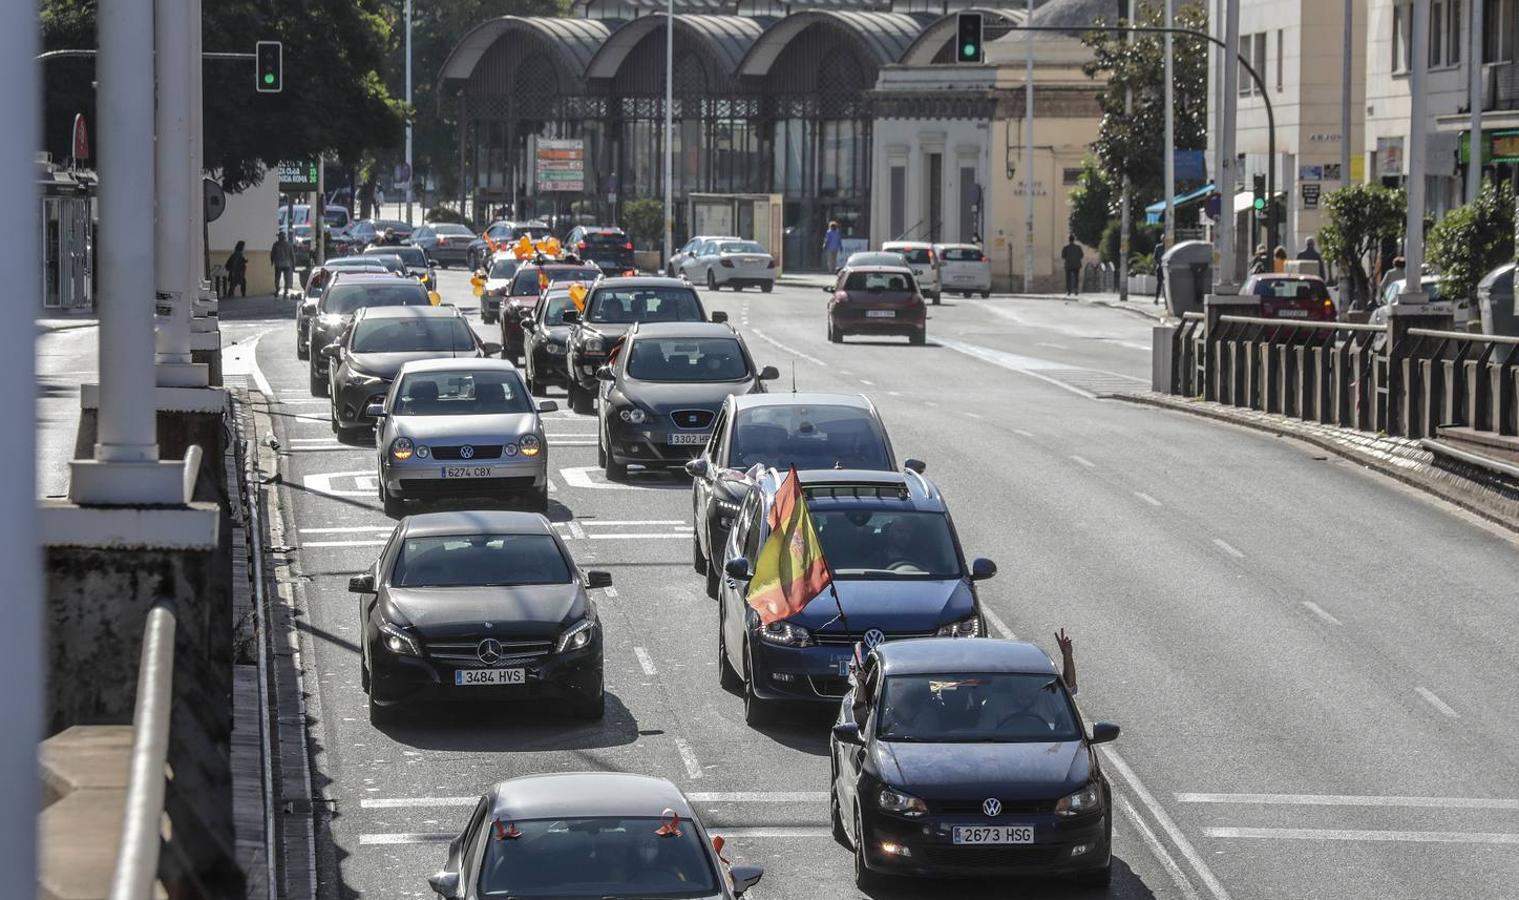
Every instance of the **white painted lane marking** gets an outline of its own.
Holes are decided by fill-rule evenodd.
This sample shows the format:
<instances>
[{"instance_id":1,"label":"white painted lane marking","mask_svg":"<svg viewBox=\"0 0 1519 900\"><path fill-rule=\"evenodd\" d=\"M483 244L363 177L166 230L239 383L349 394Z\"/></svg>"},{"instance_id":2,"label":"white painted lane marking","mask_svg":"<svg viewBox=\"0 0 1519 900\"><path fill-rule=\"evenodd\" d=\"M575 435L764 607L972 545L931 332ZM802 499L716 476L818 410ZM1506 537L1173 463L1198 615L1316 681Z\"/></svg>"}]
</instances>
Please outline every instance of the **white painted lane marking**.
<instances>
[{"instance_id":1,"label":"white painted lane marking","mask_svg":"<svg viewBox=\"0 0 1519 900\"><path fill-rule=\"evenodd\" d=\"M1152 853L1160 862L1184 896L1190 900L1198 900L1198 895L1195 889L1172 855L1126 798L1120 796L1118 800L1120 808L1128 820L1133 824Z\"/></svg>"},{"instance_id":2,"label":"white painted lane marking","mask_svg":"<svg viewBox=\"0 0 1519 900\"><path fill-rule=\"evenodd\" d=\"M445 843L452 841L457 835L453 833L386 833L384 834L361 834L359 838L360 845L391 845ZM477 798L471 802L479 802Z\"/></svg>"},{"instance_id":3,"label":"white painted lane marking","mask_svg":"<svg viewBox=\"0 0 1519 900\"><path fill-rule=\"evenodd\" d=\"M375 546L384 546L387 542L383 540L352 540L348 541L324 541L302 542L299 549L322 548L356 547Z\"/></svg>"},{"instance_id":4,"label":"white painted lane marking","mask_svg":"<svg viewBox=\"0 0 1519 900\"><path fill-rule=\"evenodd\" d=\"M703 777L704 773L694 751L685 739L677 737L675 741L676 746L687 771L689 779L697 779Z\"/></svg>"},{"instance_id":5,"label":"white painted lane marking","mask_svg":"<svg viewBox=\"0 0 1519 900\"><path fill-rule=\"evenodd\" d=\"M1220 538L1214 538L1213 544L1230 556L1239 559L1243 559L1245 554Z\"/></svg>"},{"instance_id":6,"label":"white painted lane marking","mask_svg":"<svg viewBox=\"0 0 1519 900\"><path fill-rule=\"evenodd\" d=\"M1160 507L1164 505L1160 501L1144 492L1139 491L1135 491L1134 496L1146 503L1155 507Z\"/></svg>"},{"instance_id":7,"label":"white painted lane marking","mask_svg":"<svg viewBox=\"0 0 1519 900\"><path fill-rule=\"evenodd\" d=\"M1312 601L1303 601L1303 606L1315 615L1332 625L1338 626L1342 626L1343 622L1314 602Z\"/></svg>"},{"instance_id":8,"label":"white painted lane marking","mask_svg":"<svg viewBox=\"0 0 1519 900\"><path fill-rule=\"evenodd\" d=\"M653 540L670 539L685 539L690 537L692 529L688 527L683 531L672 533L667 532L649 533L627 533L605 534L594 534L586 536L589 540L640 540L649 539Z\"/></svg>"},{"instance_id":9,"label":"white painted lane marking","mask_svg":"<svg viewBox=\"0 0 1519 900\"><path fill-rule=\"evenodd\" d=\"M378 477L373 469L362 470L312 474L302 477L302 483L305 488L315 493L343 497L355 496L360 497L377 495ZM339 479L351 479L354 486L350 488L335 488L333 482Z\"/></svg>"},{"instance_id":10,"label":"white painted lane marking","mask_svg":"<svg viewBox=\"0 0 1519 900\"><path fill-rule=\"evenodd\" d=\"M981 419L984 417L979 414L972 412L967 411L963 413L968 417L974 419Z\"/></svg>"},{"instance_id":11,"label":"white painted lane marking","mask_svg":"<svg viewBox=\"0 0 1519 900\"><path fill-rule=\"evenodd\" d=\"M472 806L479 802L479 797L425 797L393 798L365 798L360 801L361 808L374 809L385 809L427 807L457 807Z\"/></svg>"},{"instance_id":12,"label":"white painted lane marking","mask_svg":"<svg viewBox=\"0 0 1519 900\"><path fill-rule=\"evenodd\" d=\"M603 589L604 596L610 599L616 599L619 595L617 589L614 587L609 586Z\"/></svg>"},{"instance_id":13,"label":"white painted lane marking","mask_svg":"<svg viewBox=\"0 0 1519 900\"><path fill-rule=\"evenodd\" d=\"M948 338L936 336L936 340L941 346L1005 369L1037 379L1059 388L1089 399L1097 399L1096 394L1063 382L1041 373L1039 369L1058 368L1070 368L1044 361L980 347Z\"/></svg>"},{"instance_id":14,"label":"white painted lane marking","mask_svg":"<svg viewBox=\"0 0 1519 900\"><path fill-rule=\"evenodd\" d=\"M1422 686L1417 686L1415 690L1424 700L1444 715L1450 718L1460 718L1459 713L1431 691Z\"/></svg>"},{"instance_id":15,"label":"white painted lane marking","mask_svg":"<svg viewBox=\"0 0 1519 900\"><path fill-rule=\"evenodd\" d=\"M1182 803L1263 805L1330 806L1393 808L1470 809L1519 811L1519 799L1493 798L1353 795L1253 794L1249 793L1176 793L1175 798Z\"/></svg>"},{"instance_id":16,"label":"white painted lane marking","mask_svg":"<svg viewBox=\"0 0 1519 900\"><path fill-rule=\"evenodd\" d=\"M1077 455L1071 455L1070 458L1074 461L1087 468L1096 468L1095 464L1081 456Z\"/></svg>"},{"instance_id":17,"label":"white painted lane marking","mask_svg":"<svg viewBox=\"0 0 1519 900\"><path fill-rule=\"evenodd\" d=\"M1045 347L1064 351L1068 349L1066 346L1060 344L1047 342L1038 342L1035 346Z\"/></svg>"},{"instance_id":18,"label":"white painted lane marking","mask_svg":"<svg viewBox=\"0 0 1519 900\"><path fill-rule=\"evenodd\" d=\"M1519 844L1519 833L1496 833L1336 829L1237 827L1205 827L1202 832L1209 837L1329 841L1476 844Z\"/></svg>"},{"instance_id":19,"label":"white painted lane marking","mask_svg":"<svg viewBox=\"0 0 1519 900\"><path fill-rule=\"evenodd\" d=\"M604 471L601 467L593 466L562 468L558 472L568 488L645 491L662 489L660 485L646 485L629 482L609 482L605 480ZM674 482L664 482L665 489L675 487Z\"/></svg>"},{"instance_id":20,"label":"white painted lane marking","mask_svg":"<svg viewBox=\"0 0 1519 900\"><path fill-rule=\"evenodd\" d=\"M715 792L689 792L685 795L693 802L702 803L820 803L828 801L829 795L827 791L719 791ZM472 807L479 801L479 796L423 796L398 798L365 798L360 801L361 808L370 809L423 808L432 807Z\"/></svg>"},{"instance_id":21,"label":"white painted lane marking","mask_svg":"<svg viewBox=\"0 0 1519 900\"><path fill-rule=\"evenodd\" d=\"M640 665L644 672L648 676L657 676L657 669L650 655L645 648L636 645L633 649Z\"/></svg>"},{"instance_id":22,"label":"white painted lane marking","mask_svg":"<svg viewBox=\"0 0 1519 900\"><path fill-rule=\"evenodd\" d=\"M819 366L827 368L828 364L822 360L791 347L773 338L756 328L751 327L749 331L763 340L786 352Z\"/></svg>"},{"instance_id":23,"label":"white painted lane marking","mask_svg":"<svg viewBox=\"0 0 1519 900\"><path fill-rule=\"evenodd\" d=\"M1215 900L1230 900L1230 895L1195 848L1118 752L1107 745L1100 745L1099 750L1106 760L1125 783L1129 792L1139 799L1142 804L1176 847Z\"/></svg>"},{"instance_id":24,"label":"white painted lane marking","mask_svg":"<svg viewBox=\"0 0 1519 900\"><path fill-rule=\"evenodd\" d=\"M874 386L874 382L866 379L859 379L860 384L868 386Z\"/></svg>"},{"instance_id":25,"label":"white painted lane marking","mask_svg":"<svg viewBox=\"0 0 1519 900\"><path fill-rule=\"evenodd\" d=\"M385 526L352 526L330 527L302 527L297 530L303 534L339 534L359 532L377 532L388 533L394 530L395 525Z\"/></svg>"},{"instance_id":26,"label":"white painted lane marking","mask_svg":"<svg viewBox=\"0 0 1519 900\"><path fill-rule=\"evenodd\" d=\"M1026 438L1034 438L1035 434L1025 430L1021 429L1014 429L1014 433Z\"/></svg>"},{"instance_id":27,"label":"white painted lane marking","mask_svg":"<svg viewBox=\"0 0 1519 900\"><path fill-rule=\"evenodd\" d=\"M578 522L572 519L567 525L570 532L575 539L583 539L587 536L584 530Z\"/></svg>"},{"instance_id":28,"label":"white painted lane marking","mask_svg":"<svg viewBox=\"0 0 1519 900\"><path fill-rule=\"evenodd\" d=\"M1016 636L1000 617L987 608L983 607L982 614L992 629L1005 639L1010 640L1016 640Z\"/></svg>"}]
</instances>

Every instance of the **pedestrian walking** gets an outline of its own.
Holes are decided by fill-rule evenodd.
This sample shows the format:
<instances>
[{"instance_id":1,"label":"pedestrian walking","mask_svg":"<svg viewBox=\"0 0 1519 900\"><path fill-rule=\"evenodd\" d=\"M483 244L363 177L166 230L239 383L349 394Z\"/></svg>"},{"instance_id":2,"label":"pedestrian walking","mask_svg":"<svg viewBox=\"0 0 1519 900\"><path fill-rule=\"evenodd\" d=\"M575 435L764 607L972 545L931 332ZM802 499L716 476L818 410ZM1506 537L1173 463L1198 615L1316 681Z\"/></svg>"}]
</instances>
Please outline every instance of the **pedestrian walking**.
<instances>
[{"instance_id":1,"label":"pedestrian walking","mask_svg":"<svg viewBox=\"0 0 1519 900\"><path fill-rule=\"evenodd\" d=\"M292 290L295 260L293 248L283 231L278 233L270 252L271 263L275 271L275 285L276 293L287 294Z\"/></svg>"},{"instance_id":2,"label":"pedestrian walking","mask_svg":"<svg viewBox=\"0 0 1519 900\"><path fill-rule=\"evenodd\" d=\"M1273 253L1273 257L1272 271L1278 274L1282 274L1286 272L1286 264L1288 260L1288 255L1285 247L1278 245Z\"/></svg>"},{"instance_id":3,"label":"pedestrian walking","mask_svg":"<svg viewBox=\"0 0 1519 900\"><path fill-rule=\"evenodd\" d=\"M1321 279L1326 277L1325 270L1321 254L1316 247L1315 239L1312 237L1308 237L1305 242L1304 249L1299 252L1297 259L1301 261L1310 261L1315 262L1318 274Z\"/></svg>"},{"instance_id":4,"label":"pedestrian walking","mask_svg":"<svg viewBox=\"0 0 1519 900\"><path fill-rule=\"evenodd\" d=\"M1154 271L1156 282L1156 292L1152 305L1159 305L1162 301L1164 297L1165 267L1161 260L1162 254L1161 252L1162 248L1156 248L1155 255Z\"/></svg>"},{"instance_id":5,"label":"pedestrian walking","mask_svg":"<svg viewBox=\"0 0 1519 900\"><path fill-rule=\"evenodd\" d=\"M1271 263L1265 243L1257 246L1250 265L1250 274L1260 274L1269 271Z\"/></svg>"},{"instance_id":6,"label":"pedestrian walking","mask_svg":"<svg viewBox=\"0 0 1519 900\"><path fill-rule=\"evenodd\" d=\"M1061 251L1061 255L1064 266L1067 296L1079 296L1080 278L1080 273L1085 257L1084 249L1077 241L1074 234L1068 234L1068 242Z\"/></svg>"},{"instance_id":7,"label":"pedestrian walking","mask_svg":"<svg viewBox=\"0 0 1519 900\"><path fill-rule=\"evenodd\" d=\"M838 221L830 221L828 226L823 245L827 270L834 273L839 269L838 261L842 248L842 235Z\"/></svg>"},{"instance_id":8,"label":"pedestrian walking","mask_svg":"<svg viewBox=\"0 0 1519 900\"><path fill-rule=\"evenodd\" d=\"M1391 267L1385 271L1379 283L1378 297L1373 299L1380 300L1380 295L1386 291L1389 286L1406 278L1405 266L1406 262L1404 257L1398 256L1392 260Z\"/></svg>"},{"instance_id":9,"label":"pedestrian walking","mask_svg":"<svg viewBox=\"0 0 1519 900\"><path fill-rule=\"evenodd\" d=\"M242 290L242 296L246 297L247 286L246 281L247 260L245 254L245 241L238 241L224 264L228 281L228 297L232 296L239 286Z\"/></svg>"}]
</instances>

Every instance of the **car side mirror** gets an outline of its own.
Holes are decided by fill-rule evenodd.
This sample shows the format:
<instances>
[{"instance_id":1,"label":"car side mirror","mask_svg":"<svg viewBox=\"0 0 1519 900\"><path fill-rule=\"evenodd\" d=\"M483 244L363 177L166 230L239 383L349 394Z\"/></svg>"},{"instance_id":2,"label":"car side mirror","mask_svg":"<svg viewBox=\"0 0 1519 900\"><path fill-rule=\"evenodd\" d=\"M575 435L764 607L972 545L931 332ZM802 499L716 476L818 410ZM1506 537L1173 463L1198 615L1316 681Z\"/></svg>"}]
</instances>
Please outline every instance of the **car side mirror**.
<instances>
[{"instance_id":1,"label":"car side mirror","mask_svg":"<svg viewBox=\"0 0 1519 900\"><path fill-rule=\"evenodd\" d=\"M428 882L433 891L442 898L457 898L460 881L459 873L443 870L435 873L428 878Z\"/></svg>"},{"instance_id":2,"label":"car side mirror","mask_svg":"<svg viewBox=\"0 0 1519 900\"><path fill-rule=\"evenodd\" d=\"M904 463L904 468L921 475L926 471L926 462L913 458L909 458Z\"/></svg>"},{"instance_id":3,"label":"car side mirror","mask_svg":"<svg viewBox=\"0 0 1519 900\"><path fill-rule=\"evenodd\" d=\"M836 288L832 286L826 286L821 288L822 292L827 294L832 295L836 292Z\"/></svg>"},{"instance_id":4,"label":"car side mirror","mask_svg":"<svg viewBox=\"0 0 1519 900\"><path fill-rule=\"evenodd\" d=\"M570 325L579 324L581 321L581 316L578 311L566 309L562 314L561 321L565 324Z\"/></svg>"},{"instance_id":5,"label":"car side mirror","mask_svg":"<svg viewBox=\"0 0 1519 900\"><path fill-rule=\"evenodd\" d=\"M687 462L684 467L687 474L694 478L705 478L709 471L709 466L707 460L700 458L696 458Z\"/></svg>"},{"instance_id":6,"label":"car side mirror","mask_svg":"<svg viewBox=\"0 0 1519 900\"><path fill-rule=\"evenodd\" d=\"M780 375L778 369L772 365L768 365L763 367L759 374L758 378L762 381L779 379Z\"/></svg>"},{"instance_id":7,"label":"car side mirror","mask_svg":"<svg viewBox=\"0 0 1519 900\"><path fill-rule=\"evenodd\" d=\"M992 560L984 558L977 558L972 562L971 573L971 580L976 581L990 579L996 575L998 570L996 564Z\"/></svg>"},{"instance_id":8,"label":"car side mirror","mask_svg":"<svg viewBox=\"0 0 1519 900\"><path fill-rule=\"evenodd\" d=\"M857 746L862 745L862 741L859 724L853 721L836 724L832 727L832 734L841 744Z\"/></svg>"},{"instance_id":9,"label":"car side mirror","mask_svg":"<svg viewBox=\"0 0 1519 900\"><path fill-rule=\"evenodd\" d=\"M365 409L365 415L371 418L380 419L385 418L387 414L384 409L383 405L379 404L368 404Z\"/></svg>"},{"instance_id":10,"label":"car side mirror","mask_svg":"<svg viewBox=\"0 0 1519 900\"><path fill-rule=\"evenodd\" d=\"M616 380L616 376L612 368L606 364L597 368L595 375L598 380L611 382Z\"/></svg>"},{"instance_id":11,"label":"car side mirror","mask_svg":"<svg viewBox=\"0 0 1519 900\"><path fill-rule=\"evenodd\" d=\"M724 311L714 311L711 315L711 322L720 324L728 322L728 314Z\"/></svg>"},{"instance_id":12,"label":"car side mirror","mask_svg":"<svg viewBox=\"0 0 1519 900\"><path fill-rule=\"evenodd\" d=\"M730 868L729 872L735 894L741 896L756 885L761 879L764 873L763 867L754 865L738 865Z\"/></svg>"},{"instance_id":13,"label":"car side mirror","mask_svg":"<svg viewBox=\"0 0 1519 900\"><path fill-rule=\"evenodd\" d=\"M500 354L502 350L502 345L498 342L491 342L487 341L482 343L482 351L490 356L495 356Z\"/></svg>"},{"instance_id":14,"label":"car side mirror","mask_svg":"<svg viewBox=\"0 0 1519 900\"><path fill-rule=\"evenodd\" d=\"M524 315L519 318L521 318L520 327L525 331L531 332L536 330L536 323L530 318Z\"/></svg>"},{"instance_id":15,"label":"car side mirror","mask_svg":"<svg viewBox=\"0 0 1519 900\"><path fill-rule=\"evenodd\" d=\"M372 593L376 592L375 577L373 573L367 573L350 577L348 585L348 590L352 593Z\"/></svg>"},{"instance_id":16,"label":"car side mirror","mask_svg":"<svg viewBox=\"0 0 1519 900\"><path fill-rule=\"evenodd\" d=\"M610 587L612 584L612 576L610 572L602 570L590 570L585 573L584 581L586 589L597 589Z\"/></svg>"},{"instance_id":17,"label":"car side mirror","mask_svg":"<svg viewBox=\"0 0 1519 900\"><path fill-rule=\"evenodd\" d=\"M1089 743L1096 744L1110 742L1116 739L1120 733L1120 729L1118 725L1108 722L1098 722L1093 725Z\"/></svg>"},{"instance_id":18,"label":"car side mirror","mask_svg":"<svg viewBox=\"0 0 1519 900\"><path fill-rule=\"evenodd\" d=\"M750 580L751 576L751 569L749 561L745 558L739 557L725 562L724 569L726 575L736 580L745 581Z\"/></svg>"},{"instance_id":19,"label":"car side mirror","mask_svg":"<svg viewBox=\"0 0 1519 900\"><path fill-rule=\"evenodd\" d=\"M336 359L340 357L342 352L342 344L334 343L324 346L320 351L322 356L331 359Z\"/></svg>"},{"instance_id":20,"label":"car side mirror","mask_svg":"<svg viewBox=\"0 0 1519 900\"><path fill-rule=\"evenodd\" d=\"M559 411L559 406L556 400L539 400L536 405L538 413L547 413Z\"/></svg>"}]
</instances>

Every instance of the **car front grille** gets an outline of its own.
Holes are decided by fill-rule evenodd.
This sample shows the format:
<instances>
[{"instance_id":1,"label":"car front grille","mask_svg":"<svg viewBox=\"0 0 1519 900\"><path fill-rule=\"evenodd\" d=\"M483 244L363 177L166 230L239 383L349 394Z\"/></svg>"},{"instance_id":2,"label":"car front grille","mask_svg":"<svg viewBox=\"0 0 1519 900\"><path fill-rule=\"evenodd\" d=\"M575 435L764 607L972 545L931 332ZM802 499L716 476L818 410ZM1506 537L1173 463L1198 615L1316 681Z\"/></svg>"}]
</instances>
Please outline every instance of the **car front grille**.
<instances>
[{"instance_id":1,"label":"car front grille","mask_svg":"<svg viewBox=\"0 0 1519 900\"><path fill-rule=\"evenodd\" d=\"M480 644L487 639L494 639L500 647L500 656L494 666L499 667L523 664L537 660L549 654L553 647L553 642L545 640L520 640L496 637L492 634L466 638L451 638L447 640L427 641L425 647L428 656L435 661L463 667L481 667L485 665L480 656Z\"/></svg>"},{"instance_id":2,"label":"car front grille","mask_svg":"<svg viewBox=\"0 0 1519 900\"><path fill-rule=\"evenodd\" d=\"M400 496L409 500L443 500L488 497L506 497L531 491L534 486L534 476L519 476L506 478L412 479L400 478L401 489Z\"/></svg>"},{"instance_id":3,"label":"car front grille","mask_svg":"<svg viewBox=\"0 0 1519 900\"><path fill-rule=\"evenodd\" d=\"M934 814L975 816L979 818L985 816L983 808L984 799L967 800L928 801L930 812ZM1020 815L1049 814L1053 812L1055 800L1027 801L1003 801L1002 803L1002 815Z\"/></svg>"},{"instance_id":4,"label":"car front grille","mask_svg":"<svg viewBox=\"0 0 1519 900\"><path fill-rule=\"evenodd\" d=\"M500 458L502 450L502 445L498 444L489 445L485 444L466 445L473 447L473 453L469 460L471 461ZM434 459L443 460L462 460L466 458L460 453L464 445L456 445L454 446L432 446L431 451Z\"/></svg>"},{"instance_id":5,"label":"car front grille","mask_svg":"<svg viewBox=\"0 0 1519 900\"><path fill-rule=\"evenodd\" d=\"M715 413L709 410L695 409L674 410L670 415L676 426L685 429L703 429L709 427L715 417Z\"/></svg>"},{"instance_id":6,"label":"car front grille","mask_svg":"<svg viewBox=\"0 0 1519 900\"><path fill-rule=\"evenodd\" d=\"M813 632L813 639L818 645L849 646L864 640L864 632ZM902 640L912 638L932 637L936 632L886 632L883 637L887 641Z\"/></svg>"},{"instance_id":7,"label":"car front grille","mask_svg":"<svg viewBox=\"0 0 1519 900\"><path fill-rule=\"evenodd\" d=\"M842 698L849 688L848 678L832 676L808 676L813 690L818 696L828 698Z\"/></svg>"}]
</instances>

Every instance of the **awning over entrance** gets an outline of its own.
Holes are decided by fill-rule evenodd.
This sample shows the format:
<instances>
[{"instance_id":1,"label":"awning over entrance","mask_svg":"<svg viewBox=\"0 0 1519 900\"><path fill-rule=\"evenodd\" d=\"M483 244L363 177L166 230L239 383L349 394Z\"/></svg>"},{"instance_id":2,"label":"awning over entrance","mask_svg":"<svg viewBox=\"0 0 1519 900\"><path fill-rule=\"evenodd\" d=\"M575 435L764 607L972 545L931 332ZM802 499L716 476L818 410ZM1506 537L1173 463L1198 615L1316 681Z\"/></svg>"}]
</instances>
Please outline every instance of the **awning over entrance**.
<instances>
[{"instance_id":1,"label":"awning over entrance","mask_svg":"<svg viewBox=\"0 0 1519 900\"><path fill-rule=\"evenodd\" d=\"M1192 191L1177 196L1173 199L1174 205L1178 208L1204 201L1214 190L1214 185L1210 183ZM1147 206L1145 210L1147 223L1155 224L1161 222L1167 204L1162 200Z\"/></svg>"}]
</instances>

